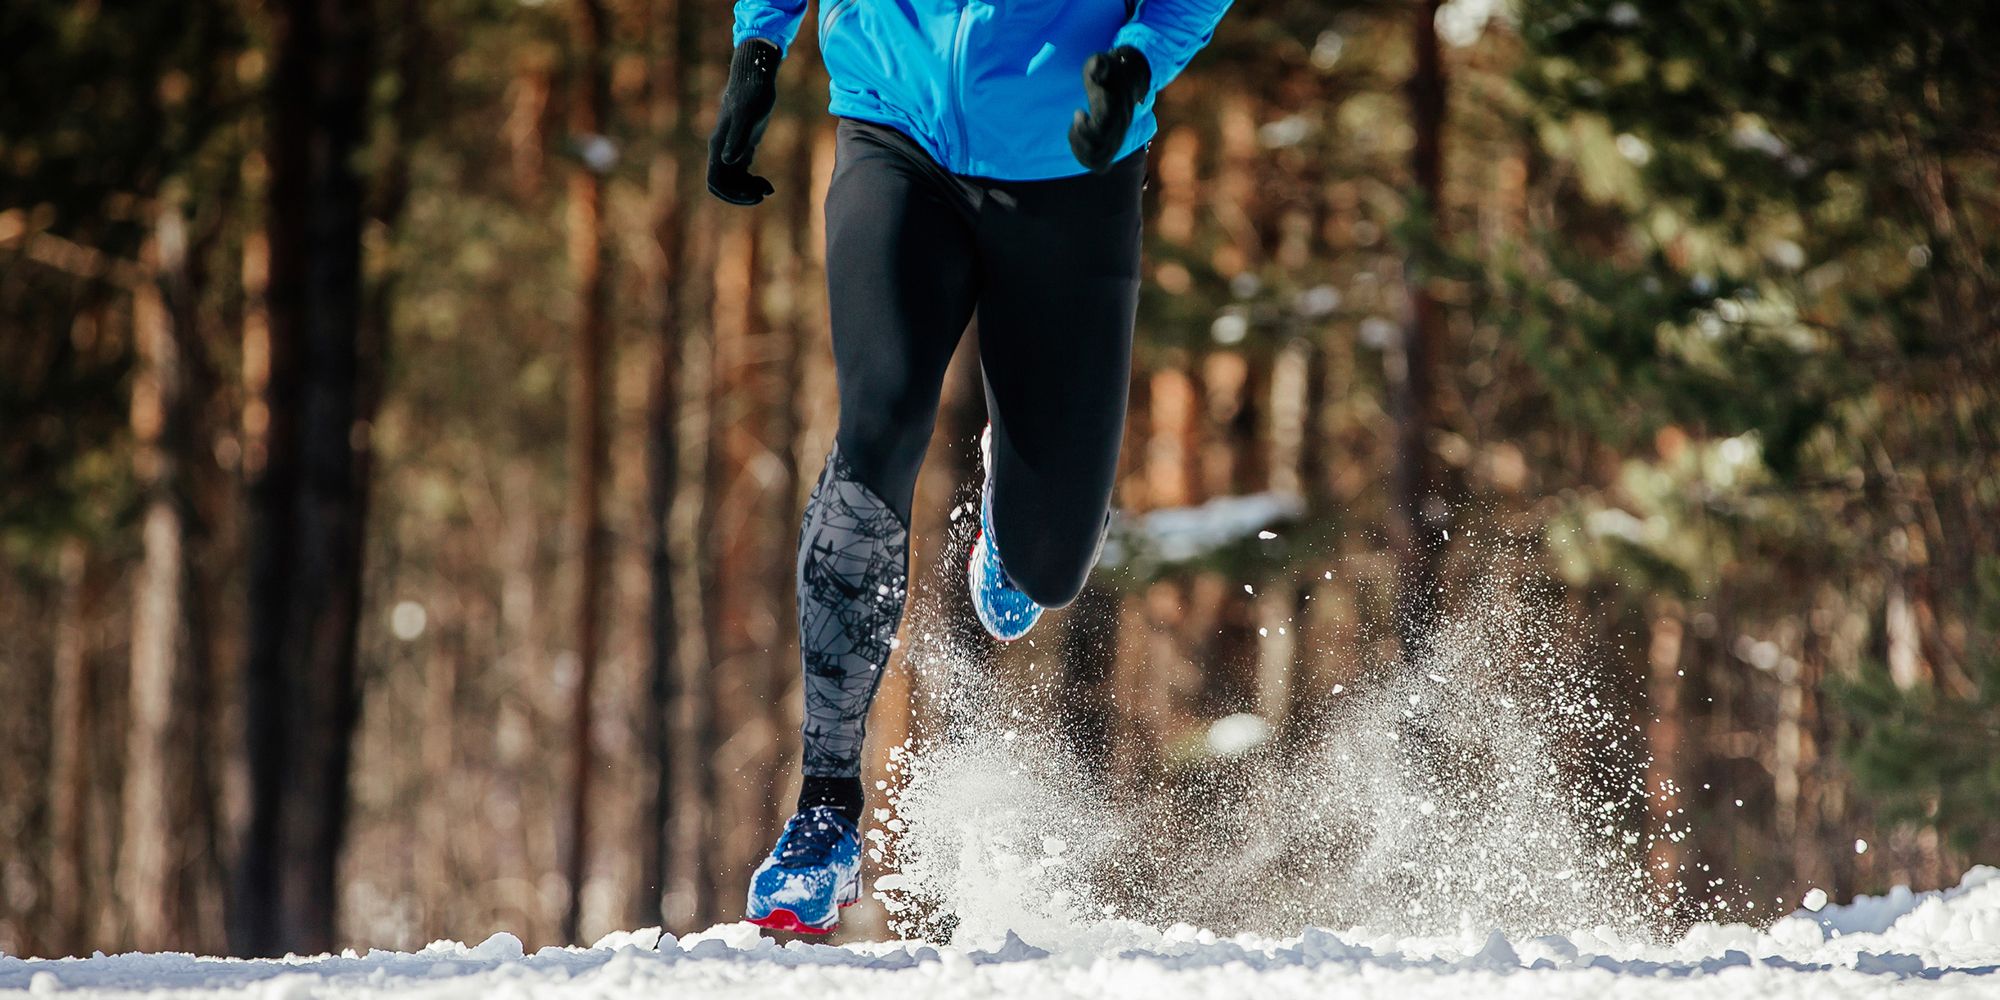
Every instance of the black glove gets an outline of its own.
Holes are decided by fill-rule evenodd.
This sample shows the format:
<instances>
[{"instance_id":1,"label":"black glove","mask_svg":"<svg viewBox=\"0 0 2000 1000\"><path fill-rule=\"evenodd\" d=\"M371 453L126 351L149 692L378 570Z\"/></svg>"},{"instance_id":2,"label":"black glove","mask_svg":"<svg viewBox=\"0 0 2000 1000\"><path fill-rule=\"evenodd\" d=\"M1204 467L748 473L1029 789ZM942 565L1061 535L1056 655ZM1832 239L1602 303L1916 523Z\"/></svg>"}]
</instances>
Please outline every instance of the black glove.
<instances>
[{"instance_id":1,"label":"black glove","mask_svg":"<svg viewBox=\"0 0 2000 1000\"><path fill-rule=\"evenodd\" d=\"M775 82L782 54L775 44L763 39L748 39L734 50L715 130L710 140L707 184L712 194L725 201L741 205L756 205L775 190L766 179L749 172L750 162L776 102Z\"/></svg>"},{"instance_id":2,"label":"black glove","mask_svg":"<svg viewBox=\"0 0 2000 1000\"><path fill-rule=\"evenodd\" d=\"M1139 50L1129 45L1091 56L1086 62L1083 72L1089 111L1077 110L1069 134L1070 145L1076 160L1093 171L1102 172L1109 169L1131 126L1136 108L1148 93L1151 85L1151 67Z\"/></svg>"}]
</instances>

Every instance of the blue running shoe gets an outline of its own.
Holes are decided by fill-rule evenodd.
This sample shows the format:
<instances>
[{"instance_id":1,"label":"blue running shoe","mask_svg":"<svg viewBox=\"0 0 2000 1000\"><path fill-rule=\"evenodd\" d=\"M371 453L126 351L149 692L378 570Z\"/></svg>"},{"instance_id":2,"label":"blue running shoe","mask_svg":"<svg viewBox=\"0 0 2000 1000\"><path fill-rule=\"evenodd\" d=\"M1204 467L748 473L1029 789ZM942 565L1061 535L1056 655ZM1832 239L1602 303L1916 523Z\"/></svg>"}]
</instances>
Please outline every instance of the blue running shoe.
<instances>
[{"instance_id":1,"label":"blue running shoe","mask_svg":"<svg viewBox=\"0 0 2000 1000\"><path fill-rule=\"evenodd\" d=\"M972 545L968 567L969 588L972 602L982 626L997 640L1012 641L1024 637L1040 618L1044 609L1015 586L1005 571L996 545L990 516L993 478L992 431L990 423L981 436L981 451L986 478L982 492L980 530Z\"/></svg>"},{"instance_id":2,"label":"blue running shoe","mask_svg":"<svg viewBox=\"0 0 2000 1000\"><path fill-rule=\"evenodd\" d=\"M815 806L796 814L787 824L775 847L753 875L746 905L746 921L766 928L808 934L827 934L839 924L840 909L857 901L860 893L860 848L857 828L846 816L830 806Z\"/></svg>"}]
</instances>

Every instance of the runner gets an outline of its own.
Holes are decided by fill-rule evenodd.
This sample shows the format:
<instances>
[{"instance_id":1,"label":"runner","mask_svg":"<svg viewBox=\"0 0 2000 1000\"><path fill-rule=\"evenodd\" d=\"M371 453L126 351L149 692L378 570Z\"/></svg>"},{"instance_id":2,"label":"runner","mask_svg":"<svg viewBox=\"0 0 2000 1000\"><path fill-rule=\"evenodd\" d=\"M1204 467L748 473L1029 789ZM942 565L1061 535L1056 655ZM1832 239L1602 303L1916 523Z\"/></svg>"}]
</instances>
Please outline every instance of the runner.
<instances>
[{"instance_id":1,"label":"runner","mask_svg":"<svg viewBox=\"0 0 2000 1000\"><path fill-rule=\"evenodd\" d=\"M866 717L901 620L906 596L910 507L950 357L969 322L977 316L989 422L984 436L981 529L968 562L972 599L982 624L999 640L1019 639L1047 609L1066 606L1082 588L1102 545L1125 414L1140 265L1141 198L1156 95L1210 38L1229 0L824 0L818 34L838 124L835 170L826 199L827 279L841 412L835 443L805 511L798 561L799 621L805 692L803 783L797 812L752 880L746 918L767 928L827 933L859 893L862 747ZM805 11L805 0L741 0L735 5L734 52L708 165L710 192L731 203L754 206L773 190L750 166L775 100L777 69Z\"/></svg>"}]
</instances>

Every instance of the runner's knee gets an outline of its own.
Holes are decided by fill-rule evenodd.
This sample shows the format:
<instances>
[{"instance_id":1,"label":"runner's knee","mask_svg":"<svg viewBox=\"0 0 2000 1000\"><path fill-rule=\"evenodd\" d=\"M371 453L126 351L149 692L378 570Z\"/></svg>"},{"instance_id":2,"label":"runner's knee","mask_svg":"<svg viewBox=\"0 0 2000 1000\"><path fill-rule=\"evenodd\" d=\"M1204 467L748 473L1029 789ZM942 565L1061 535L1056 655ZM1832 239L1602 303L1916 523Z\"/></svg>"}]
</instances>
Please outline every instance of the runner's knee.
<instances>
[{"instance_id":1,"label":"runner's knee","mask_svg":"<svg viewBox=\"0 0 2000 1000\"><path fill-rule=\"evenodd\" d=\"M1013 545L1005 533L996 533L1002 563L1010 580L1031 599L1045 608L1062 608L1073 602L1083 590L1096 563L1103 536L1101 520L1095 529L1066 530L1050 525L1051 530L1032 533Z\"/></svg>"},{"instance_id":2,"label":"runner's knee","mask_svg":"<svg viewBox=\"0 0 2000 1000\"><path fill-rule=\"evenodd\" d=\"M849 391L844 387L837 439L840 448L859 480L881 496L907 524L916 480L933 429L937 406L937 393L909 385L891 373L891 377L865 377Z\"/></svg>"}]
</instances>

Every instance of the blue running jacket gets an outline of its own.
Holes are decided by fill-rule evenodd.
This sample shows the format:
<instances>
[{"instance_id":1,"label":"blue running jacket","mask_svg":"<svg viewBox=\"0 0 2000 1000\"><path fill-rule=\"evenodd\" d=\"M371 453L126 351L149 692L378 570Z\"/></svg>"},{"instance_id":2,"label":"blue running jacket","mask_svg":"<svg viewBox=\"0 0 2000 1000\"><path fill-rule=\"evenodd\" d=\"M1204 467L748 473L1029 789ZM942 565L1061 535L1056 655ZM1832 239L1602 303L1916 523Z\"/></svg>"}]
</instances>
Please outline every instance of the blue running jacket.
<instances>
[{"instance_id":1,"label":"blue running jacket","mask_svg":"<svg viewBox=\"0 0 2000 1000\"><path fill-rule=\"evenodd\" d=\"M1231 0L819 0L819 41L831 82L830 113L886 124L907 133L952 173L1005 180L1049 179L1086 172L1069 149L1067 135L1075 111L1087 107L1081 68L1090 55L1126 44L1142 52L1150 66L1152 91L1139 104L1119 157L1139 148L1155 134L1154 95L1182 71L1196 52L1208 42ZM761 37L785 50L798 30L808 0L736 0L733 43Z\"/></svg>"}]
</instances>

